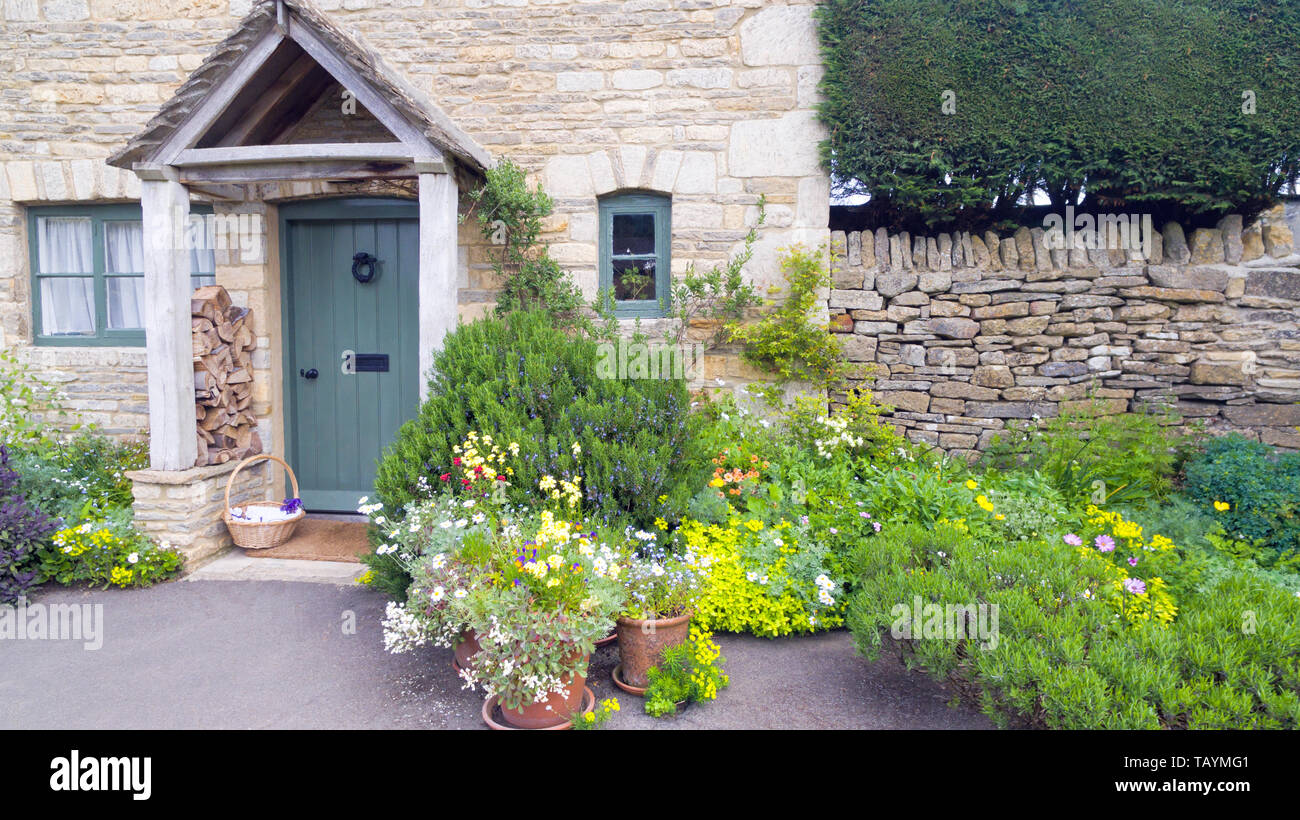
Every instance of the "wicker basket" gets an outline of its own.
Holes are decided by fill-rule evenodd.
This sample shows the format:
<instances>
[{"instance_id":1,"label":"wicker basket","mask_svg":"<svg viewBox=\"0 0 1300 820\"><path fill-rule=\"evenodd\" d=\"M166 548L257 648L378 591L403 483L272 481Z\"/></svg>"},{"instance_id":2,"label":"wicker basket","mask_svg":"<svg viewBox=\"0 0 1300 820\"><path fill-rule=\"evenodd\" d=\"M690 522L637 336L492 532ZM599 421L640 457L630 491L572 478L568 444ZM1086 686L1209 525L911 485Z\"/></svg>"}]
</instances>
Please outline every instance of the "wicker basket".
<instances>
[{"instance_id":1,"label":"wicker basket","mask_svg":"<svg viewBox=\"0 0 1300 820\"><path fill-rule=\"evenodd\" d=\"M266 549L279 546L291 538L298 524L307 515L303 509L298 509L295 515L285 520L270 522L242 521L231 517L230 493L236 477L243 468L253 463L264 460L272 460L283 466L292 483L294 498L298 496L299 489L294 472L285 461L271 454L259 454L250 457L241 462L231 474L227 482L223 519L236 545L248 549ZM254 502L242 506L246 508L269 507L279 510L281 503L268 500L264 502Z\"/></svg>"}]
</instances>

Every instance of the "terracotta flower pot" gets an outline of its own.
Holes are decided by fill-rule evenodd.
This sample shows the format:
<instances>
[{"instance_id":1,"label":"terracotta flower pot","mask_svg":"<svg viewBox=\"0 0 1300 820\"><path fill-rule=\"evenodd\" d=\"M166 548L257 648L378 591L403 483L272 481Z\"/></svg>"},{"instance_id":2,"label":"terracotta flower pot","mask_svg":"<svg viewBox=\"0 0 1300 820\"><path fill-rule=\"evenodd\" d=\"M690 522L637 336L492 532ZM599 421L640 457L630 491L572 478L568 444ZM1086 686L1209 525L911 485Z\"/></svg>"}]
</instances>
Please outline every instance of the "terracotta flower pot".
<instances>
[{"instance_id":1,"label":"terracotta flower pot","mask_svg":"<svg viewBox=\"0 0 1300 820\"><path fill-rule=\"evenodd\" d=\"M583 673L574 675L565 682L569 694L567 698L555 693L548 695L545 699L524 705L518 709L511 709L501 706L502 715L505 721L512 726L522 729L547 729L563 724L583 708L583 704L587 664L590 656L584 656L581 666Z\"/></svg>"},{"instance_id":2,"label":"terracotta flower pot","mask_svg":"<svg viewBox=\"0 0 1300 820\"><path fill-rule=\"evenodd\" d=\"M474 655L480 651L480 645L478 641L476 632L472 629L467 628L462 632L458 641L454 647L453 668L458 674L463 669L468 668Z\"/></svg>"},{"instance_id":3,"label":"terracotta flower pot","mask_svg":"<svg viewBox=\"0 0 1300 820\"><path fill-rule=\"evenodd\" d=\"M688 612L672 619L647 619L643 620L621 617L616 621L623 682L632 687L643 689L649 685L647 673L649 668L658 664L664 649L685 643L688 639L692 613Z\"/></svg>"}]
</instances>

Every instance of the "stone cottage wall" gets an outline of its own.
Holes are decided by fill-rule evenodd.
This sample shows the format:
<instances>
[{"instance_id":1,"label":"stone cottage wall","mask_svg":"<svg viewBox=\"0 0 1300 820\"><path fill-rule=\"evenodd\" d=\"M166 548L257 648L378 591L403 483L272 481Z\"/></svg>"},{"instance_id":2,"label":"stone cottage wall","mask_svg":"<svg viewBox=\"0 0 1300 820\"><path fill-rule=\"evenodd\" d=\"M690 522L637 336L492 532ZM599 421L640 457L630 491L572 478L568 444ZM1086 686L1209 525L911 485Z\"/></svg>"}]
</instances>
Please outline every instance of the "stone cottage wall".
<instances>
[{"instance_id":1,"label":"stone cottage wall","mask_svg":"<svg viewBox=\"0 0 1300 820\"><path fill-rule=\"evenodd\" d=\"M596 289L597 196L621 189L655 190L673 195L673 273L720 262L741 245L760 195L768 196L768 221L750 270L760 289L780 281L775 250L790 243L824 244L828 239L829 183L815 151L822 134L813 114L821 69L809 0L628 0L317 0L316 5L344 27L353 30L495 156L517 160L557 200L544 239L589 296ZM8 0L0 5L0 214L0 345L16 348L63 385L75 411L115 433L142 433L147 427L142 348L33 348L26 224L28 205L139 201L135 175L104 165L103 159L138 131L250 8L247 0ZM237 302L254 307L260 355L282 343L270 321L278 295L271 264L218 256L217 278ZM461 226L459 305L462 320L476 318L492 307L499 284L473 221ZM259 358L255 405L263 440L278 450L273 362ZM302 198L350 192L324 183L253 187L250 199ZM706 378L743 383L754 376L727 351L708 358Z\"/></svg>"},{"instance_id":2,"label":"stone cottage wall","mask_svg":"<svg viewBox=\"0 0 1300 820\"><path fill-rule=\"evenodd\" d=\"M1023 227L1010 236L962 233L919 238L880 230L834 234L833 289L830 293L831 330L841 336L848 360L857 363L881 403L893 406L892 421L911 439L964 455L985 447L1009 420L1051 417L1099 398L1111 414L1134 409L1145 402L1162 402L1220 432L1233 428L1272 445L1300 449L1300 261L1281 205L1244 228L1240 216L1228 216L1215 227L1185 232L1174 222L1155 235L1149 260L1132 250L1049 250L1044 229Z\"/></svg>"}]
</instances>

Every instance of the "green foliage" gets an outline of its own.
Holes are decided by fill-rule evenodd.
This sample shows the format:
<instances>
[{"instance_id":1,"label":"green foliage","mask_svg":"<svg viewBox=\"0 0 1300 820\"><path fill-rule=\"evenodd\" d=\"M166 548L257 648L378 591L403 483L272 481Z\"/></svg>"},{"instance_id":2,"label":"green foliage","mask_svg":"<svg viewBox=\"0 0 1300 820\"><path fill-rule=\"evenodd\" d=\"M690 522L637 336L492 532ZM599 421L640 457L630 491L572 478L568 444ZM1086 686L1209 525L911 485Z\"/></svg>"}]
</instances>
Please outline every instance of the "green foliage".
<instances>
[{"instance_id":1,"label":"green foliage","mask_svg":"<svg viewBox=\"0 0 1300 820\"><path fill-rule=\"evenodd\" d=\"M743 344L742 357L750 363L776 373L781 384L793 381L808 382L820 388L835 386L842 380L847 368L838 339L829 332L826 324L813 321L814 312L819 300L819 290L829 287L831 281L824 248L811 251L800 245L782 250L781 263L787 285L784 300L752 324L732 323L730 338Z\"/></svg>"},{"instance_id":2,"label":"green foliage","mask_svg":"<svg viewBox=\"0 0 1300 820\"><path fill-rule=\"evenodd\" d=\"M55 533L50 543L39 550L41 575L44 580L66 585L81 583L100 586L139 587L150 586L175 574L181 568L182 556L165 544L157 545L132 525L130 508L113 510L101 518L87 519Z\"/></svg>"},{"instance_id":3,"label":"green foliage","mask_svg":"<svg viewBox=\"0 0 1300 820\"><path fill-rule=\"evenodd\" d=\"M1172 3L1167 0L957 0L827 0L817 11L826 67L821 116L830 133L822 154L837 176L862 183L884 221L912 231L945 223L972 229L1012 217L1035 190L1046 194L1057 211L1071 203L1096 212L1146 212L1161 217L1212 219L1228 211L1254 212L1271 202L1300 169L1300 60L1293 45L1300 37L1300 5L1269 0L1210 0Z\"/></svg>"},{"instance_id":4,"label":"green foliage","mask_svg":"<svg viewBox=\"0 0 1300 820\"><path fill-rule=\"evenodd\" d=\"M36 448L14 453L12 464L20 474L20 487L29 500L45 512L70 522L104 515L116 509L130 508L133 502L131 481L124 476L128 470L146 469L148 462L147 444L143 440L121 441L84 431L65 441L51 440Z\"/></svg>"},{"instance_id":5,"label":"green foliage","mask_svg":"<svg viewBox=\"0 0 1300 820\"><path fill-rule=\"evenodd\" d=\"M57 522L29 503L18 488L19 475L9 464L8 448L0 443L0 605L16 604L38 580L37 550L57 527Z\"/></svg>"},{"instance_id":6,"label":"green foliage","mask_svg":"<svg viewBox=\"0 0 1300 820\"><path fill-rule=\"evenodd\" d=\"M695 322L702 320L716 324L716 329L705 342L706 349L716 346L729 334L728 326L742 319L746 310L761 303L751 284L745 281L743 274L744 268L751 260L759 229L766 220L766 197L759 197L757 221L746 236L742 251L729 259L725 265L716 265L706 272L699 273L692 262L673 286L671 305L672 316L677 320L675 342L681 345Z\"/></svg>"},{"instance_id":7,"label":"green foliage","mask_svg":"<svg viewBox=\"0 0 1300 820\"><path fill-rule=\"evenodd\" d=\"M1110 584L1110 565L1093 551L1072 548L1062 542L990 542L956 525L923 526L914 524L893 529L853 554L857 583L846 617L860 652L873 657L887 644L895 647L910 667L926 669L938 678L956 680L963 693L999 723L1061 728L1294 728L1300 724L1300 671L1293 660L1300 645L1300 601L1280 588L1240 575L1228 576L1180 600L1180 615L1171 623L1121 620L1100 592ZM996 639L970 635L907 637L898 628L917 595L924 604L997 605Z\"/></svg>"},{"instance_id":8,"label":"green foliage","mask_svg":"<svg viewBox=\"0 0 1300 820\"><path fill-rule=\"evenodd\" d=\"M429 497L442 475L454 473L455 449L471 430L491 434L497 442L518 442L520 450L507 491L508 499L526 505L544 475L566 480L581 475L584 511L609 522L625 517L641 528L649 527L657 517L676 521L703 477L695 467L688 430L690 400L682 380L660 379L618 380L597 377L597 343L585 337L571 337L555 326L547 312L522 311L463 325L445 338L443 349L436 354L429 395L417 418L404 425L379 462L375 492L395 519L413 499ZM378 558L370 564L376 571L375 584L388 588L389 563ZM400 584L400 576L393 576L393 588Z\"/></svg>"},{"instance_id":9,"label":"green foliage","mask_svg":"<svg viewBox=\"0 0 1300 820\"><path fill-rule=\"evenodd\" d=\"M1215 502L1229 505L1228 509L1214 512L1224 534L1216 536L1217 545L1241 557L1252 558L1265 567L1277 567L1300 571L1300 453L1283 453L1235 433L1206 441L1202 453L1189 460L1185 468L1184 493L1213 512Z\"/></svg>"},{"instance_id":10,"label":"green foliage","mask_svg":"<svg viewBox=\"0 0 1300 820\"><path fill-rule=\"evenodd\" d=\"M56 429L50 422L50 417L66 419L67 414L63 407L57 390L53 385L37 376L29 365L18 357L16 351L8 348L0 348L0 442L14 450L38 449L55 441L52 432ZM80 425L72 425L72 429L77 429Z\"/></svg>"},{"instance_id":11,"label":"green foliage","mask_svg":"<svg viewBox=\"0 0 1300 820\"><path fill-rule=\"evenodd\" d=\"M692 625L687 642L666 648L659 663L647 670L649 684L644 696L644 708L646 713L654 717L675 714L679 703L704 702L716 699L718 691L730 685L722 666L726 662L710 633Z\"/></svg>"},{"instance_id":12,"label":"green foliage","mask_svg":"<svg viewBox=\"0 0 1300 820\"><path fill-rule=\"evenodd\" d=\"M543 309L558 318L575 321L584 302L577 287L549 254L545 246L539 244L544 221L553 211L553 203L540 184L532 189L528 187L524 171L510 160L504 160L495 167L485 170L485 183L470 193L483 237L500 249L500 254L493 259L493 269L502 281L496 309L499 316L518 310Z\"/></svg>"},{"instance_id":13,"label":"green foliage","mask_svg":"<svg viewBox=\"0 0 1300 820\"><path fill-rule=\"evenodd\" d=\"M607 698L589 712L580 712L573 715L570 722L573 729L578 730L590 730L601 729L612 718L613 714L621 710L617 698Z\"/></svg>"},{"instance_id":14,"label":"green foliage","mask_svg":"<svg viewBox=\"0 0 1300 820\"><path fill-rule=\"evenodd\" d=\"M1180 448L1184 445L1184 437L1176 430L1177 417L1153 410L1108 415L1100 401L1094 401L1066 411L1053 418L1009 425L983 454L979 466L986 470L1003 471L1031 470L1042 474L1070 506L1091 503L1127 504L1166 496L1170 491Z\"/></svg>"}]
</instances>

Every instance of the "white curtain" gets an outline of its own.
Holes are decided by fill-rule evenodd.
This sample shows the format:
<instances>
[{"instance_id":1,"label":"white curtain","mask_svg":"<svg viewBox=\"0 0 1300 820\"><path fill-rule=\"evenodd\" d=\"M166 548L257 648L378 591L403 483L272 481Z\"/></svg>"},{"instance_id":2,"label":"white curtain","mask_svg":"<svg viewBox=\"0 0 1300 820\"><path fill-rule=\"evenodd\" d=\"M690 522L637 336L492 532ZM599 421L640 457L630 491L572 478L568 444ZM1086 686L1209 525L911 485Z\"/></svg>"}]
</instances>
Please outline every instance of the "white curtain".
<instances>
[{"instance_id":1,"label":"white curtain","mask_svg":"<svg viewBox=\"0 0 1300 820\"><path fill-rule=\"evenodd\" d=\"M107 305L107 327L114 329L136 329L144 327L144 281L142 276L114 276L114 274L143 274L143 245L142 222L109 221L104 223L106 289Z\"/></svg>"},{"instance_id":2,"label":"white curtain","mask_svg":"<svg viewBox=\"0 0 1300 820\"><path fill-rule=\"evenodd\" d=\"M42 334L47 335L70 335L93 334L95 330L95 315L92 240L92 223L88 217L44 217L37 220L39 274L89 274L85 277L41 276L40 283Z\"/></svg>"}]
</instances>

